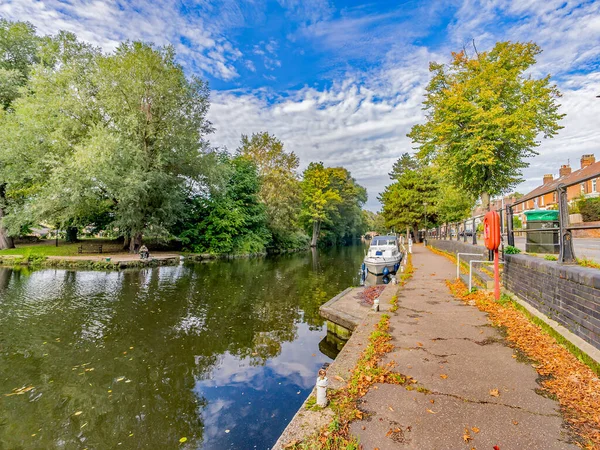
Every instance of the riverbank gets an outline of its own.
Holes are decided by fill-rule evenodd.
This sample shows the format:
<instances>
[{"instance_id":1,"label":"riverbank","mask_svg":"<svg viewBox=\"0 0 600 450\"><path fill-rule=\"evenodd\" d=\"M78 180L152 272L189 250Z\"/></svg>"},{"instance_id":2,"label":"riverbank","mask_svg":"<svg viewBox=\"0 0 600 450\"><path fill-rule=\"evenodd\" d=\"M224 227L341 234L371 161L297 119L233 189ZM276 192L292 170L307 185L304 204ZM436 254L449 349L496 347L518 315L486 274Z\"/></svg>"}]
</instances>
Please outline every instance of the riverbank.
<instances>
[{"instance_id":1,"label":"riverbank","mask_svg":"<svg viewBox=\"0 0 600 450\"><path fill-rule=\"evenodd\" d=\"M280 255L307 251L309 248L288 250L282 250L272 253L263 252L244 254L219 254L207 253L197 254L180 251L156 251L151 249L149 259L141 260L138 254L132 254L122 250L122 245L112 241L92 240L87 240L74 244L61 243L60 247L53 244L39 244L26 245L13 249L0 251L0 265L11 267L12 266L46 267L97 270L120 270L130 268L155 267L165 265L175 265L183 261L196 262L206 262L214 260L228 260L261 257L271 254ZM77 249L81 246L88 248L104 247L102 253L87 253L80 254Z\"/></svg>"},{"instance_id":2,"label":"riverbank","mask_svg":"<svg viewBox=\"0 0 600 450\"><path fill-rule=\"evenodd\" d=\"M393 310L393 304L392 300L401 286L388 284L379 297L380 303L380 309L378 313L367 307L363 312L354 311L349 319L343 311L332 311L334 303L347 306L347 299L352 299L358 309L357 296L364 287L347 289L321 307L321 312L325 306L327 317L336 320L340 318L348 320L348 327L352 329L352 334L336 358L327 369L328 389L331 392L344 388L351 376L369 340L369 336L383 315ZM297 443L304 441L310 436L316 434L334 418L334 412L331 407L319 408L315 406L316 392L314 388L313 390L286 428L274 446L272 450L281 450L292 447ZM361 317L360 323L357 323L357 317Z\"/></svg>"}]
</instances>

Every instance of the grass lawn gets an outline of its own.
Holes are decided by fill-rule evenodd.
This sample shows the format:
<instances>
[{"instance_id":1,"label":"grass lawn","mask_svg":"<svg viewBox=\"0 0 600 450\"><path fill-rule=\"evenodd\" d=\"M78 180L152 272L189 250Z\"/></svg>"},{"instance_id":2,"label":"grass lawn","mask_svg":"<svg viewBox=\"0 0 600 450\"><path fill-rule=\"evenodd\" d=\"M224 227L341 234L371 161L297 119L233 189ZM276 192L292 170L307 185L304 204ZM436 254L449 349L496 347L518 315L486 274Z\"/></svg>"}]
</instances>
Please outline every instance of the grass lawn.
<instances>
[{"instance_id":1,"label":"grass lawn","mask_svg":"<svg viewBox=\"0 0 600 450\"><path fill-rule=\"evenodd\" d=\"M111 240L95 239L84 239L77 243L67 243L59 239L58 248L55 244L55 241L51 240L43 241L39 243L17 245L17 247L13 249L0 250L0 256L5 255L20 255L24 257L33 256L79 256L78 248L81 244L85 247L89 245L103 245L102 253L105 254L123 253L122 244ZM92 255L95 253L85 253L82 255Z\"/></svg>"}]
</instances>

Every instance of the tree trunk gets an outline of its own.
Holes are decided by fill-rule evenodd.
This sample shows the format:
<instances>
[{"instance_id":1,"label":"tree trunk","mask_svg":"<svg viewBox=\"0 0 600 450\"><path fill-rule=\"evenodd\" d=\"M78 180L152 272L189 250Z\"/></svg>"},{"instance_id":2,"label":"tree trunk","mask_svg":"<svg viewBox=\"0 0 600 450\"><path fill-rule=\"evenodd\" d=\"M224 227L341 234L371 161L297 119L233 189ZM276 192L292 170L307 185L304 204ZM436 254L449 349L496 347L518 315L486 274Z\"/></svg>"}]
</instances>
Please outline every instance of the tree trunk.
<instances>
[{"instance_id":1,"label":"tree trunk","mask_svg":"<svg viewBox=\"0 0 600 450\"><path fill-rule=\"evenodd\" d=\"M143 237L142 233L135 233L131 238L129 248L129 252L132 253L136 253L138 252L142 242L142 237Z\"/></svg>"},{"instance_id":2,"label":"tree trunk","mask_svg":"<svg viewBox=\"0 0 600 450\"><path fill-rule=\"evenodd\" d=\"M313 230L311 243L311 247L316 247L317 245L320 229L320 221L314 221L313 224Z\"/></svg>"},{"instance_id":3,"label":"tree trunk","mask_svg":"<svg viewBox=\"0 0 600 450\"><path fill-rule=\"evenodd\" d=\"M5 194L5 185L1 183L0 188L0 250L5 249L15 248L14 242L12 238L8 234L6 228L2 224L2 220L4 216Z\"/></svg>"},{"instance_id":4,"label":"tree trunk","mask_svg":"<svg viewBox=\"0 0 600 450\"><path fill-rule=\"evenodd\" d=\"M78 241L77 237L78 231L77 227L67 227L66 230L66 242L73 243L79 242Z\"/></svg>"},{"instance_id":5,"label":"tree trunk","mask_svg":"<svg viewBox=\"0 0 600 450\"><path fill-rule=\"evenodd\" d=\"M482 202L482 206L485 211L489 211L490 209L490 196L488 192L483 192L481 195Z\"/></svg>"}]
</instances>

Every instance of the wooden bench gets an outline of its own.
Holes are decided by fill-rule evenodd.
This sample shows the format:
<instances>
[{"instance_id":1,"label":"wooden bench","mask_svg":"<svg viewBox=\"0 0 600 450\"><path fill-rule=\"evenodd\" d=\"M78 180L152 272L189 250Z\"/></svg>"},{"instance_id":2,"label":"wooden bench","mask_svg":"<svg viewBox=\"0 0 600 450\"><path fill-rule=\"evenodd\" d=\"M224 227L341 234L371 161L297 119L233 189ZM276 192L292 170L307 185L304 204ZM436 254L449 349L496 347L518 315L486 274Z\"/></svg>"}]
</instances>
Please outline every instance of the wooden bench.
<instances>
[{"instance_id":1,"label":"wooden bench","mask_svg":"<svg viewBox=\"0 0 600 450\"><path fill-rule=\"evenodd\" d=\"M97 253L101 254L102 252L102 245L89 245L83 246L85 245L80 245L78 248L78 252L79 254L86 253Z\"/></svg>"}]
</instances>

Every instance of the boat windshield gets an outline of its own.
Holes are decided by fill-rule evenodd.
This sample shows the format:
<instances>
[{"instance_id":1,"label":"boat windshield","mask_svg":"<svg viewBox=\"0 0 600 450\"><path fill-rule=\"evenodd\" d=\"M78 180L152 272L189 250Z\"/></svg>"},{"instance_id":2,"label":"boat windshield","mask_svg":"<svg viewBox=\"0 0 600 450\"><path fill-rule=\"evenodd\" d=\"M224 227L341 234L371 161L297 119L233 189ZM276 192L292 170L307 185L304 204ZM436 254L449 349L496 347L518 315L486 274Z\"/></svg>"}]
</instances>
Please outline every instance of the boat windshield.
<instances>
[{"instance_id":1,"label":"boat windshield","mask_svg":"<svg viewBox=\"0 0 600 450\"><path fill-rule=\"evenodd\" d=\"M392 245L396 245L396 239L383 239L377 238L373 240L371 244L373 246L381 246Z\"/></svg>"}]
</instances>

